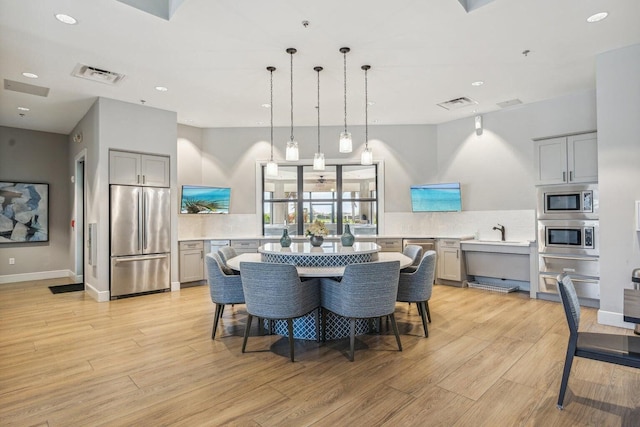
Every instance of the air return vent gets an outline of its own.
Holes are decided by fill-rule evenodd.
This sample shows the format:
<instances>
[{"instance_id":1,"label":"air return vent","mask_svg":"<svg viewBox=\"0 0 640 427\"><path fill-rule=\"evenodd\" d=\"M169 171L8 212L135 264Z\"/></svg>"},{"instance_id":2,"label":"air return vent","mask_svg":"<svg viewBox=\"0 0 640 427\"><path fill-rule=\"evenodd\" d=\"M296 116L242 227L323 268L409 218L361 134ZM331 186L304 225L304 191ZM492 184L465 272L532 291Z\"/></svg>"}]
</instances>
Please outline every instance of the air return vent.
<instances>
[{"instance_id":1,"label":"air return vent","mask_svg":"<svg viewBox=\"0 0 640 427\"><path fill-rule=\"evenodd\" d=\"M444 109L451 110L455 110L470 106L477 105L477 101L471 99L467 97L460 97L454 99L436 104Z\"/></svg>"},{"instance_id":2,"label":"air return vent","mask_svg":"<svg viewBox=\"0 0 640 427\"><path fill-rule=\"evenodd\" d=\"M116 84L124 78L124 75L110 71L82 64L78 64L73 70L72 75L78 77L102 83L112 85Z\"/></svg>"}]
</instances>

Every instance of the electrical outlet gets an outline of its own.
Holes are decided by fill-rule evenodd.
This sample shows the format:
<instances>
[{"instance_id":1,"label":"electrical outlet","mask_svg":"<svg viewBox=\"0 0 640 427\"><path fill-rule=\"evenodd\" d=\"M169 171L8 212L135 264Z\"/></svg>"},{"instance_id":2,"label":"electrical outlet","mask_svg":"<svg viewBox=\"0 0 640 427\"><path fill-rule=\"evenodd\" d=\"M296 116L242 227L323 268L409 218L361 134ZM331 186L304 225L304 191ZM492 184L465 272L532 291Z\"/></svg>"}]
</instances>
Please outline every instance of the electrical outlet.
<instances>
[{"instance_id":1,"label":"electrical outlet","mask_svg":"<svg viewBox=\"0 0 640 427\"><path fill-rule=\"evenodd\" d=\"M10 265L14 265L15 263L15 258L11 257L10 259L9 257L9 263Z\"/></svg>"}]
</instances>

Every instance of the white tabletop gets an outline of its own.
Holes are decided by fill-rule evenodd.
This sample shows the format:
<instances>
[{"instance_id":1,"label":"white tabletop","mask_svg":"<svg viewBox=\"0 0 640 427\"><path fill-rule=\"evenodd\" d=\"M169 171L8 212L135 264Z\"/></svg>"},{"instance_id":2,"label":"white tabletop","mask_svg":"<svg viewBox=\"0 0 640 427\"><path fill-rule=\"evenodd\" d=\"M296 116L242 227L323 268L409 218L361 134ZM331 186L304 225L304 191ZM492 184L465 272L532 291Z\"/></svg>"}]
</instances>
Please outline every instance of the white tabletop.
<instances>
[{"instance_id":1,"label":"white tabletop","mask_svg":"<svg viewBox=\"0 0 640 427\"><path fill-rule=\"evenodd\" d=\"M300 277L341 277L344 273L345 266L337 267L302 267L298 266L297 269ZM400 261L400 269L407 267L412 264L412 259L399 252L378 252L378 262L391 261ZM244 253L227 260L227 265L238 272L240 269L240 263L244 261L253 262L261 262L261 253Z\"/></svg>"}]
</instances>

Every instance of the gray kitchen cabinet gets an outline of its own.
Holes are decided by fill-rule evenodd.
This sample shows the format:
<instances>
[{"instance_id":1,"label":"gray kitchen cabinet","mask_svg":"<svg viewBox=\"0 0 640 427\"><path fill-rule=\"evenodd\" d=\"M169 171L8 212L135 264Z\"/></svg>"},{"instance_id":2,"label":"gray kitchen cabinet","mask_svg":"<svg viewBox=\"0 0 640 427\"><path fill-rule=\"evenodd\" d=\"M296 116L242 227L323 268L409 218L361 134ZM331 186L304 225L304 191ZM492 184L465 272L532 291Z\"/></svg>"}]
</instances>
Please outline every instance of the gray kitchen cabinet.
<instances>
[{"instance_id":1,"label":"gray kitchen cabinet","mask_svg":"<svg viewBox=\"0 0 640 427\"><path fill-rule=\"evenodd\" d=\"M380 250L383 252L402 252L403 249L402 244L402 238L379 238L375 241L381 248Z\"/></svg>"},{"instance_id":2,"label":"gray kitchen cabinet","mask_svg":"<svg viewBox=\"0 0 640 427\"><path fill-rule=\"evenodd\" d=\"M437 254L438 258L437 263L437 278L454 282L462 282L464 265L462 261L462 254L459 239L439 239L437 243Z\"/></svg>"},{"instance_id":3,"label":"gray kitchen cabinet","mask_svg":"<svg viewBox=\"0 0 640 427\"><path fill-rule=\"evenodd\" d=\"M597 149L597 132L587 133L535 140L535 161L536 185L597 182L598 178Z\"/></svg>"},{"instance_id":4,"label":"gray kitchen cabinet","mask_svg":"<svg viewBox=\"0 0 640 427\"><path fill-rule=\"evenodd\" d=\"M261 242L257 239L237 239L230 241L230 245L238 254L245 253L257 253Z\"/></svg>"},{"instance_id":5,"label":"gray kitchen cabinet","mask_svg":"<svg viewBox=\"0 0 640 427\"><path fill-rule=\"evenodd\" d=\"M110 184L151 186L160 187L170 187L170 161L169 157L157 155L144 154L112 150L110 154L109 166L110 174L109 180Z\"/></svg>"},{"instance_id":6,"label":"gray kitchen cabinet","mask_svg":"<svg viewBox=\"0 0 640 427\"><path fill-rule=\"evenodd\" d=\"M184 283L204 280L204 245L203 241L184 241L179 243L179 282Z\"/></svg>"}]
</instances>

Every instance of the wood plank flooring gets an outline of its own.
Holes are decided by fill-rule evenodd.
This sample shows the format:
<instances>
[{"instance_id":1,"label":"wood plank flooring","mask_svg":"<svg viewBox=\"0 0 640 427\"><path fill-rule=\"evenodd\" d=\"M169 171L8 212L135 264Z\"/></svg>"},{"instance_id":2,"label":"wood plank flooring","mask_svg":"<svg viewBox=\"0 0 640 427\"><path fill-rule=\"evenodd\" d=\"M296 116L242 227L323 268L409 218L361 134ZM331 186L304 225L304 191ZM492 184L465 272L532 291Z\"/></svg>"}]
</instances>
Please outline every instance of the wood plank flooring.
<instances>
[{"instance_id":1,"label":"wood plank flooring","mask_svg":"<svg viewBox=\"0 0 640 427\"><path fill-rule=\"evenodd\" d=\"M246 313L243 306L227 307L215 342L210 337L214 309L206 286L190 287L177 292L147 295L99 304L81 292L52 295L46 286L65 283L62 279L0 285L0 426L218 426L222 425L261 426L640 426L640 370L575 358L563 412L555 407L568 336L566 321L560 304L530 299L524 294L499 294L475 289L435 286L430 308L433 322L429 326L429 338L424 338L417 308L397 303L396 310L404 351L398 352L392 332L362 336L357 339L355 362L347 361L348 339L320 344L297 340L295 364L288 360L288 342L279 336L257 336L257 328L247 344L249 353L241 354L242 336ZM583 308L581 329L631 334L629 330L597 325L595 309Z\"/></svg>"}]
</instances>

